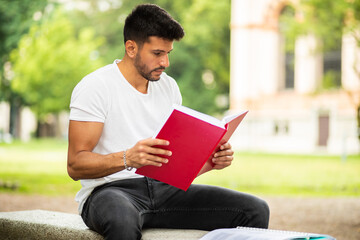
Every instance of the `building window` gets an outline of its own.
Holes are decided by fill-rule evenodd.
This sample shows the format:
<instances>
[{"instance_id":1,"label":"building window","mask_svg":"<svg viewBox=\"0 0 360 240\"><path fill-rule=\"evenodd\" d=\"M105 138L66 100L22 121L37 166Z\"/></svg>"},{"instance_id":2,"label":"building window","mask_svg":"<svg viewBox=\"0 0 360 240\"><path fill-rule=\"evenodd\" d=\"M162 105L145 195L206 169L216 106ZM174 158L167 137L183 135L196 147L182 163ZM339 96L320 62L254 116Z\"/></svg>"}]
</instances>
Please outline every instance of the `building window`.
<instances>
[{"instance_id":1,"label":"building window","mask_svg":"<svg viewBox=\"0 0 360 240\"><path fill-rule=\"evenodd\" d=\"M292 52L286 52L285 55L285 89L294 89L294 53Z\"/></svg>"},{"instance_id":2,"label":"building window","mask_svg":"<svg viewBox=\"0 0 360 240\"><path fill-rule=\"evenodd\" d=\"M323 75L322 88L325 89L332 89L341 87L341 44L337 49L325 52L323 56Z\"/></svg>"},{"instance_id":3,"label":"building window","mask_svg":"<svg viewBox=\"0 0 360 240\"><path fill-rule=\"evenodd\" d=\"M274 124L274 132L273 130L274 135L288 135L289 133L289 122L285 120L281 121L275 121Z\"/></svg>"},{"instance_id":4,"label":"building window","mask_svg":"<svg viewBox=\"0 0 360 240\"><path fill-rule=\"evenodd\" d=\"M289 19L293 19L295 16L295 10L293 7L289 6L285 6L282 10L280 15L279 22L279 29L280 35L282 39L282 44L281 50L282 48L283 62L283 70L284 74L283 80L284 78L283 88L286 89L294 89L294 79L295 81L294 72L294 48L295 44L296 43L291 40L286 38L285 32L289 29Z\"/></svg>"}]
</instances>

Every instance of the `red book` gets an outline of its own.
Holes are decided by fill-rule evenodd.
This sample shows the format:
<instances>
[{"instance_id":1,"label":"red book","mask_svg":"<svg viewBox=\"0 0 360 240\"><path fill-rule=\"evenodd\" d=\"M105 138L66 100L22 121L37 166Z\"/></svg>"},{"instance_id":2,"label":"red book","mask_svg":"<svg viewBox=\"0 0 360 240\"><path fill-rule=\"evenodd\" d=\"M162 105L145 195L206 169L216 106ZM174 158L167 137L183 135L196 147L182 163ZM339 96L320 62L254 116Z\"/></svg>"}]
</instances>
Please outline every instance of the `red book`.
<instances>
[{"instance_id":1,"label":"red book","mask_svg":"<svg viewBox=\"0 0 360 240\"><path fill-rule=\"evenodd\" d=\"M143 175L163 182L169 184L186 191L206 163L206 171L211 170L213 166L211 160L213 154L219 149L221 144L227 142L248 111L238 114L226 117L222 121L208 115L204 114L183 106L175 105L173 109L165 120L166 120L157 134L155 138L168 140L171 143L167 146L158 146L172 151L172 157L165 156L169 161L167 164L163 164L161 167L149 166L142 167L136 170L137 174Z\"/></svg>"}]
</instances>

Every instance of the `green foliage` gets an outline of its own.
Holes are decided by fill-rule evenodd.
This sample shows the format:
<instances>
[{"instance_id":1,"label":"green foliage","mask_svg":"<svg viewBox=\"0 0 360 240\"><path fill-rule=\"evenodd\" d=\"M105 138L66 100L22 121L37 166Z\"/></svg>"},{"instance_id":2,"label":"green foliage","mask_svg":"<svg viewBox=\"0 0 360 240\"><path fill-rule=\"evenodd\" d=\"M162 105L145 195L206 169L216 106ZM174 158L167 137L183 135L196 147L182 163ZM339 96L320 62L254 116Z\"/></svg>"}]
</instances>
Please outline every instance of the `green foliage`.
<instances>
[{"instance_id":1,"label":"green foliage","mask_svg":"<svg viewBox=\"0 0 360 240\"><path fill-rule=\"evenodd\" d=\"M348 1L342 0L338 1L322 0L307 0L302 2L302 8L305 9L305 22L309 31L320 37L323 41L324 49L332 49L337 46L337 40L342 37L343 32L346 14L350 6L349 7Z\"/></svg>"},{"instance_id":2,"label":"green foliage","mask_svg":"<svg viewBox=\"0 0 360 240\"><path fill-rule=\"evenodd\" d=\"M18 49L12 52L11 59L15 76L11 83L11 88L23 97L27 105L36 113L37 117L41 119L48 113L56 113L68 108L70 97L72 90L76 84L83 76L101 66L103 62L98 58L92 58L96 53L96 49L100 46L102 42L101 38L95 38L92 28L83 28L76 37L72 23L59 11L52 16L46 19L40 24L33 25L28 34L24 35L20 41Z\"/></svg>"},{"instance_id":3,"label":"green foliage","mask_svg":"<svg viewBox=\"0 0 360 240\"><path fill-rule=\"evenodd\" d=\"M288 38L293 40L300 35L313 34L323 41L322 46L323 50L332 50L337 48L343 34L347 32L357 37L360 23L360 0L339 0L335 1L331 0L301 0L298 5L294 6L296 12L295 17L291 17L288 15L282 16L280 20L286 22L287 26L285 33ZM359 43L360 38L358 38Z\"/></svg>"},{"instance_id":4,"label":"green foliage","mask_svg":"<svg viewBox=\"0 0 360 240\"><path fill-rule=\"evenodd\" d=\"M10 52L18 46L18 43L23 34L26 34L33 23L34 22L33 17L34 13L38 11L43 11L47 3L47 0L0 0L0 100L8 100L12 101L16 98L17 101L21 100L21 96L17 96L11 92L10 86L9 79L5 77L4 70L4 64L9 60L9 56Z\"/></svg>"},{"instance_id":5,"label":"green foliage","mask_svg":"<svg viewBox=\"0 0 360 240\"><path fill-rule=\"evenodd\" d=\"M336 88L341 85L340 82L341 77L341 73L337 71L331 70L329 71L327 71L324 75L322 83L322 89L328 90Z\"/></svg>"},{"instance_id":6,"label":"green foliage","mask_svg":"<svg viewBox=\"0 0 360 240\"><path fill-rule=\"evenodd\" d=\"M286 6L281 13L281 14L279 18L279 30L285 37L285 51L293 53L295 48L295 41L296 37L304 33L304 29L300 28L295 20L295 9L291 6Z\"/></svg>"},{"instance_id":7,"label":"green foliage","mask_svg":"<svg viewBox=\"0 0 360 240\"><path fill-rule=\"evenodd\" d=\"M183 12L181 20L186 32L184 40L180 43L178 48L187 53L182 55L178 59L174 61L173 68L178 68L182 72L177 77L184 99L184 104L191 107L210 114L214 114L225 110L229 106L217 106L215 100L217 96L224 94L228 94L229 80L230 76L229 72L230 66L230 31L229 27L230 19L230 1L214 1L196 0ZM207 72L213 75L214 82L207 83L203 81L203 74ZM180 66L175 66L175 64L180 64Z\"/></svg>"},{"instance_id":8,"label":"green foliage","mask_svg":"<svg viewBox=\"0 0 360 240\"><path fill-rule=\"evenodd\" d=\"M124 24L126 13L130 12L132 7L127 7L128 2L132 2L134 4L141 1L125 1L120 4L115 6L111 5L111 7L105 11L101 11L98 5L100 1L96 0L88 0L89 5L89 9L84 11L80 10L75 10L68 12L68 18L74 26L75 32L79 32L85 27L91 27L94 31L95 37L100 37L104 40L104 44L103 44L98 48L100 56L106 64L110 63L114 61L114 59L122 57L124 53L123 38L122 31Z\"/></svg>"},{"instance_id":9,"label":"green foliage","mask_svg":"<svg viewBox=\"0 0 360 240\"><path fill-rule=\"evenodd\" d=\"M229 57L230 51L230 31L229 27L230 19L230 1L214 1L210 3L206 0L198 0L193 2L189 9L185 10L184 25L185 29L187 29L187 36L184 40L185 44L194 48L197 48L199 53L199 60L204 63L204 68L214 71L218 82L228 84L229 80L229 75L230 61Z\"/></svg>"},{"instance_id":10,"label":"green foliage","mask_svg":"<svg viewBox=\"0 0 360 240\"><path fill-rule=\"evenodd\" d=\"M43 10L47 3L47 0L7 0L0 0L0 53L2 66L7 57L11 50L17 47L18 42L22 35L28 32L29 29L34 20L33 19L33 15L36 11Z\"/></svg>"}]
</instances>

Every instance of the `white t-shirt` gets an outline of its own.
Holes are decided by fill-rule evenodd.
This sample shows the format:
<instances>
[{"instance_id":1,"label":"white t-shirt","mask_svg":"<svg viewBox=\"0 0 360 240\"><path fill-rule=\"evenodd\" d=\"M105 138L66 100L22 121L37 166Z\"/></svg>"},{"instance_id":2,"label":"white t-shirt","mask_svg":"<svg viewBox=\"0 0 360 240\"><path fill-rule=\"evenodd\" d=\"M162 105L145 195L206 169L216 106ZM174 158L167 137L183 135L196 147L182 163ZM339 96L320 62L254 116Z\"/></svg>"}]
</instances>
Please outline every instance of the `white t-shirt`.
<instances>
[{"instance_id":1,"label":"white t-shirt","mask_svg":"<svg viewBox=\"0 0 360 240\"><path fill-rule=\"evenodd\" d=\"M101 154L107 154L122 151L132 147L140 140L147 138L152 137L165 117L171 109L173 104L181 104L182 100L179 88L175 80L164 73L161 76L159 81L149 81L147 94L140 93L122 75L116 64L121 60L115 60L114 63L103 67L91 73L83 78L74 89L72 94L70 106L70 120L100 122L104 123L103 132L93 152ZM141 175L137 175L134 168L132 171L123 170L102 178L81 180L82 189L77 193L75 200L79 203L79 212L81 213L84 203L94 188L105 183L117 180L142 177Z\"/></svg>"}]
</instances>

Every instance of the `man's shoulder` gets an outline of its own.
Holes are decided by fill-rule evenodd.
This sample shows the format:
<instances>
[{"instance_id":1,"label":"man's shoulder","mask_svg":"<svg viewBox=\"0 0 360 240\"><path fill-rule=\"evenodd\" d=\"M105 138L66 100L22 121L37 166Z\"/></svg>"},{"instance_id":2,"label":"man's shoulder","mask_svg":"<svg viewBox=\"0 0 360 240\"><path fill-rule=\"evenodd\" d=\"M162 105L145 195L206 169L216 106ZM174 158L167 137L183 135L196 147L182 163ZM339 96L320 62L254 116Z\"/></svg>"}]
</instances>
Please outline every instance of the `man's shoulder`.
<instances>
[{"instance_id":1,"label":"man's shoulder","mask_svg":"<svg viewBox=\"0 0 360 240\"><path fill-rule=\"evenodd\" d=\"M106 78L111 75L115 73L115 70L113 64L109 64L99 68L85 76L85 78Z\"/></svg>"},{"instance_id":2,"label":"man's shoulder","mask_svg":"<svg viewBox=\"0 0 360 240\"><path fill-rule=\"evenodd\" d=\"M164 72L163 72L161 76L162 80L163 81L159 81L157 82L162 83L168 85L176 85L177 87L177 81L176 83L175 79L168 75Z\"/></svg>"},{"instance_id":3,"label":"man's shoulder","mask_svg":"<svg viewBox=\"0 0 360 240\"><path fill-rule=\"evenodd\" d=\"M116 76L116 72L114 68L113 64L108 64L88 74L80 81L80 85L92 85L97 86L106 85Z\"/></svg>"},{"instance_id":4,"label":"man's shoulder","mask_svg":"<svg viewBox=\"0 0 360 240\"><path fill-rule=\"evenodd\" d=\"M90 73L85 76L79 81L74 89L74 92L95 91L103 91L104 88L108 88L105 86L108 81L108 80L111 70L111 64L104 66Z\"/></svg>"}]
</instances>

